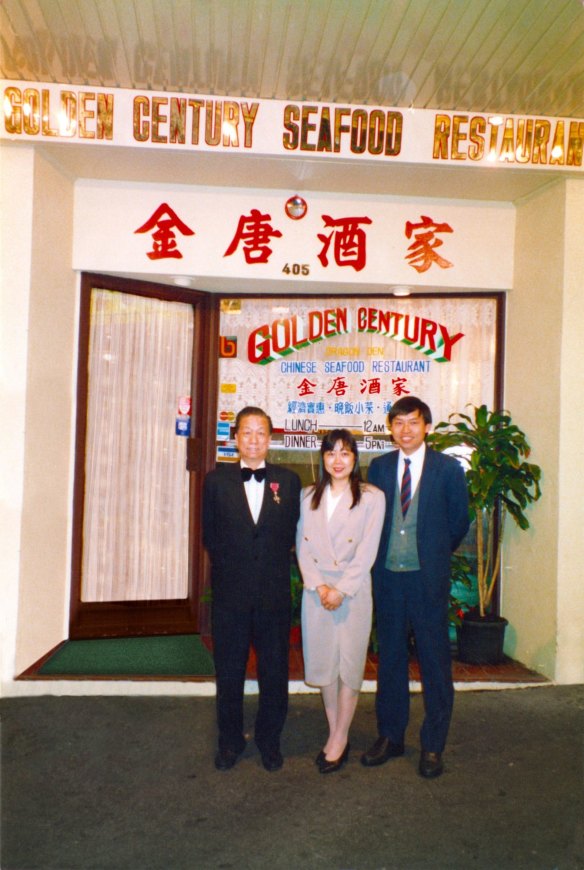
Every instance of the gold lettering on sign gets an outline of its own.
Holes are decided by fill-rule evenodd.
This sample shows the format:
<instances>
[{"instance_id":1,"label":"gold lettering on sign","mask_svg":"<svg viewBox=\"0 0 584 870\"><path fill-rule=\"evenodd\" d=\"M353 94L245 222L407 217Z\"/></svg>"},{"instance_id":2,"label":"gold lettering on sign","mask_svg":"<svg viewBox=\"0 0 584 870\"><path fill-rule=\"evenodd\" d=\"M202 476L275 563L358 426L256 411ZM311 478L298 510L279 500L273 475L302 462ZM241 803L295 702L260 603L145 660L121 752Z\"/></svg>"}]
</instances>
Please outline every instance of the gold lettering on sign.
<instances>
[{"instance_id":1,"label":"gold lettering on sign","mask_svg":"<svg viewBox=\"0 0 584 870\"><path fill-rule=\"evenodd\" d=\"M351 152L357 154L362 153L366 150L367 144L367 126L368 113L364 110L358 109L353 112L351 120L351 137L350 144Z\"/></svg>"},{"instance_id":2,"label":"gold lettering on sign","mask_svg":"<svg viewBox=\"0 0 584 870\"><path fill-rule=\"evenodd\" d=\"M99 93L97 99L97 120L96 139L102 139L113 140L114 98L114 94L110 93Z\"/></svg>"},{"instance_id":3,"label":"gold lettering on sign","mask_svg":"<svg viewBox=\"0 0 584 870\"><path fill-rule=\"evenodd\" d=\"M222 107L220 102L214 103L214 101L206 101L205 108L205 141L207 145L212 146L218 145L221 139Z\"/></svg>"},{"instance_id":4,"label":"gold lettering on sign","mask_svg":"<svg viewBox=\"0 0 584 870\"><path fill-rule=\"evenodd\" d=\"M385 115L383 111L379 110L373 110L369 116L368 127L369 151L373 154L380 154L383 150L385 135Z\"/></svg>"},{"instance_id":5,"label":"gold lettering on sign","mask_svg":"<svg viewBox=\"0 0 584 870\"><path fill-rule=\"evenodd\" d=\"M95 98L95 93L88 92L79 94L78 111L79 133L80 138L87 138L91 139L95 138L95 133L92 129L88 129L88 122L93 120L95 116L95 112L87 105L88 101L94 102Z\"/></svg>"},{"instance_id":6,"label":"gold lettering on sign","mask_svg":"<svg viewBox=\"0 0 584 870\"><path fill-rule=\"evenodd\" d=\"M189 105L192 109L193 113L191 131L191 138L192 144L199 145L200 110L205 106L204 101L189 99Z\"/></svg>"},{"instance_id":7,"label":"gold lettering on sign","mask_svg":"<svg viewBox=\"0 0 584 870\"><path fill-rule=\"evenodd\" d=\"M468 117L464 115L454 115L452 121L452 144L451 159L458 160L462 160L466 159L466 154L459 151L458 147L460 143L466 141L467 137L466 132L461 131L461 127L468 122Z\"/></svg>"},{"instance_id":8,"label":"gold lettering on sign","mask_svg":"<svg viewBox=\"0 0 584 870\"><path fill-rule=\"evenodd\" d=\"M560 120L557 122L550 154L550 165L564 164L564 122Z\"/></svg>"},{"instance_id":9,"label":"gold lettering on sign","mask_svg":"<svg viewBox=\"0 0 584 870\"><path fill-rule=\"evenodd\" d=\"M170 144L185 144L186 138L186 122L187 100L183 98L172 97L170 101L169 132L168 139Z\"/></svg>"},{"instance_id":10,"label":"gold lettering on sign","mask_svg":"<svg viewBox=\"0 0 584 870\"><path fill-rule=\"evenodd\" d=\"M251 148L253 144L253 128L259 107L259 103L242 103L232 100L204 100L188 98L138 95L134 98L133 115L133 133L136 141L143 142L149 141L156 144L168 144L185 145L190 135L190 144L198 145L203 141L207 146L240 147L241 138L246 148ZM243 125L243 134L240 139L240 132Z\"/></svg>"},{"instance_id":11,"label":"gold lettering on sign","mask_svg":"<svg viewBox=\"0 0 584 870\"><path fill-rule=\"evenodd\" d=\"M310 122L310 115L316 114L319 109L315 106L302 106L302 113L301 140L300 146L302 151L312 151L316 150L316 144L312 144L307 140L310 133L316 130L316 124Z\"/></svg>"},{"instance_id":12,"label":"gold lettering on sign","mask_svg":"<svg viewBox=\"0 0 584 870\"><path fill-rule=\"evenodd\" d=\"M161 125L166 126L167 122L167 116L163 113L162 108L168 106L168 99L163 97L152 97L152 126L151 141L155 143L167 143L167 136L161 133L160 130Z\"/></svg>"},{"instance_id":13,"label":"gold lettering on sign","mask_svg":"<svg viewBox=\"0 0 584 870\"><path fill-rule=\"evenodd\" d=\"M433 159L448 159L449 155L448 150L448 143L450 132L450 118L448 115L436 114L435 119L433 150Z\"/></svg>"},{"instance_id":14,"label":"gold lettering on sign","mask_svg":"<svg viewBox=\"0 0 584 870\"><path fill-rule=\"evenodd\" d=\"M351 154L363 154L395 156L401 152L403 117L400 112L385 112L379 109L369 110L365 108L332 107L288 104L284 109L282 145L287 150L299 150L305 152L340 153L344 141Z\"/></svg>"},{"instance_id":15,"label":"gold lettering on sign","mask_svg":"<svg viewBox=\"0 0 584 870\"><path fill-rule=\"evenodd\" d=\"M468 155L471 160L480 160L483 158L485 145L484 136L486 129L486 122L484 118L480 116L475 116L470 120L469 142Z\"/></svg>"},{"instance_id":16,"label":"gold lettering on sign","mask_svg":"<svg viewBox=\"0 0 584 870\"><path fill-rule=\"evenodd\" d=\"M283 125L286 132L283 134L283 147L287 150L295 150L298 146L299 131L298 127L299 111L297 106L289 105L284 108L284 121Z\"/></svg>"},{"instance_id":17,"label":"gold lettering on sign","mask_svg":"<svg viewBox=\"0 0 584 870\"><path fill-rule=\"evenodd\" d=\"M142 119L144 115L149 116L149 101L147 97L143 96L138 96L134 98L133 107L133 134L135 141L142 142L148 141L150 128L148 121Z\"/></svg>"},{"instance_id":18,"label":"gold lettering on sign","mask_svg":"<svg viewBox=\"0 0 584 870\"><path fill-rule=\"evenodd\" d=\"M534 125L533 119L520 119L518 123L517 130L515 152L515 157L518 163L528 163L530 158L532 148Z\"/></svg>"},{"instance_id":19,"label":"gold lettering on sign","mask_svg":"<svg viewBox=\"0 0 584 870\"><path fill-rule=\"evenodd\" d=\"M259 107L259 103L252 103L249 105L243 102L241 106L244 123L244 148L251 148L253 144L253 128Z\"/></svg>"},{"instance_id":20,"label":"gold lettering on sign","mask_svg":"<svg viewBox=\"0 0 584 870\"><path fill-rule=\"evenodd\" d=\"M223 122L222 126L223 134L223 145L228 146L239 147L239 142L237 129L239 122L239 105L231 100L224 103Z\"/></svg>"},{"instance_id":21,"label":"gold lettering on sign","mask_svg":"<svg viewBox=\"0 0 584 870\"><path fill-rule=\"evenodd\" d=\"M50 93L47 89L43 89L41 93L41 112L42 136L55 137L59 135L59 130L51 127L50 106Z\"/></svg>"},{"instance_id":22,"label":"gold lettering on sign","mask_svg":"<svg viewBox=\"0 0 584 870\"><path fill-rule=\"evenodd\" d=\"M322 111L319 132L317 148L318 152L332 152L332 134L330 120L330 111L329 107L324 107Z\"/></svg>"},{"instance_id":23,"label":"gold lettering on sign","mask_svg":"<svg viewBox=\"0 0 584 870\"><path fill-rule=\"evenodd\" d=\"M334 151L338 153L341 149L341 137L343 133L348 133L350 129L349 125L343 123L343 119L351 115L350 109L345 109L341 108L339 109L335 109L334 142Z\"/></svg>"},{"instance_id":24,"label":"gold lettering on sign","mask_svg":"<svg viewBox=\"0 0 584 870\"><path fill-rule=\"evenodd\" d=\"M57 96L48 89L27 88L22 91L16 86L6 87L4 94L4 121L6 132L17 135L70 138L95 139L113 139L113 121L114 95L106 93L97 94L92 91L83 91L61 90Z\"/></svg>"},{"instance_id":25,"label":"gold lettering on sign","mask_svg":"<svg viewBox=\"0 0 584 870\"><path fill-rule=\"evenodd\" d=\"M38 135L40 131L40 119L41 115L40 106L40 94L36 89L28 88L24 92L23 110L24 118L24 132L30 135ZM28 113L24 107L29 107ZM18 132L22 132L19 128Z\"/></svg>"},{"instance_id":26,"label":"gold lettering on sign","mask_svg":"<svg viewBox=\"0 0 584 870\"><path fill-rule=\"evenodd\" d=\"M538 165L582 165L582 154L584 138L584 122L572 121L566 135L566 122L561 119L556 120L509 117L505 119L495 116L472 116L457 114L437 113L435 117L432 155L434 160L481 161Z\"/></svg>"},{"instance_id":27,"label":"gold lettering on sign","mask_svg":"<svg viewBox=\"0 0 584 870\"><path fill-rule=\"evenodd\" d=\"M513 118L508 118L505 123L503 134L503 139L499 154L499 160L506 162L513 162L515 154L514 131Z\"/></svg>"},{"instance_id":28,"label":"gold lettering on sign","mask_svg":"<svg viewBox=\"0 0 584 870\"><path fill-rule=\"evenodd\" d=\"M542 120L537 122L535 129L534 144L531 163L547 163L547 146L549 142L550 132L550 125L549 121Z\"/></svg>"},{"instance_id":29,"label":"gold lettering on sign","mask_svg":"<svg viewBox=\"0 0 584 870\"><path fill-rule=\"evenodd\" d=\"M582 166L584 131L584 122L571 122L570 125L566 164Z\"/></svg>"}]
</instances>

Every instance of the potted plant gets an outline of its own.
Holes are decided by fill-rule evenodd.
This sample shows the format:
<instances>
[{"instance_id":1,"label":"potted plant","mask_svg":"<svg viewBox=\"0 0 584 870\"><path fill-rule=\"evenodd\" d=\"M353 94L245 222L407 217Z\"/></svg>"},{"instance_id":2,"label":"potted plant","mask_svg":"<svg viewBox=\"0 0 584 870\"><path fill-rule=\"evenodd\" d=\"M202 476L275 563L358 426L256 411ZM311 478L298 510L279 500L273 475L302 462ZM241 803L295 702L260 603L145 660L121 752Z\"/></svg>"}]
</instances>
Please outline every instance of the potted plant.
<instances>
[{"instance_id":1,"label":"potted plant","mask_svg":"<svg viewBox=\"0 0 584 870\"><path fill-rule=\"evenodd\" d=\"M490 411L484 403L481 407L473 406L472 415L456 413L450 415L447 422L440 422L427 440L436 449L449 452L465 461L470 510L475 522L476 542L476 577L478 600L477 607L466 613L459 629L459 653L461 660L479 663L499 661L502 657L503 635L507 620L492 613L493 596L500 573L503 538L508 516L524 531L530 525L525 513L527 506L541 497L541 467L526 461L531 451L526 435L513 422L508 411ZM494 649L482 649L484 643L490 645L494 635Z\"/></svg>"},{"instance_id":2,"label":"potted plant","mask_svg":"<svg viewBox=\"0 0 584 870\"><path fill-rule=\"evenodd\" d=\"M460 627L464 614L468 609L466 590L471 590L474 574L472 566L468 558L457 551L452 558L451 573L451 585L449 599L448 618L451 637L451 645L456 646L456 636L452 634ZM369 651L375 658L378 653L378 644L375 607L373 613L371 633L369 643ZM413 654L415 650L415 640L413 634L410 634L410 649Z\"/></svg>"}]
</instances>

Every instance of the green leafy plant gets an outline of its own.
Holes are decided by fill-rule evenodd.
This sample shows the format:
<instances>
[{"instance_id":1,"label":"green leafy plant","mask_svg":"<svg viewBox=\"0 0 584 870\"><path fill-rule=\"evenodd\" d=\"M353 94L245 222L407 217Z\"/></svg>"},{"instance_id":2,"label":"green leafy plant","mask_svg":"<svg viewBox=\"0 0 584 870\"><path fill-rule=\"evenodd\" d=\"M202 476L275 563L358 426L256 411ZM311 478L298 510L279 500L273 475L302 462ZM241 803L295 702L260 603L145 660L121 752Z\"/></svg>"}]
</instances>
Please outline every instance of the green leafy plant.
<instances>
[{"instance_id":1,"label":"green leafy plant","mask_svg":"<svg viewBox=\"0 0 584 870\"><path fill-rule=\"evenodd\" d=\"M525 512L527 506L541 497L541 468L526 461L532 451L525 435L512 421L508 411L491 411L484 405L473 407L472 416L460 413L451 414L446 422L439 422L427 440L434 448L442 451L446 450L466 461L467 467L465 471L469 494L470 509L476 522L476 569L480 616L484 618L491 608L494 590L500 573L503 536L508 515L523 530L530 528Z\"/></svg>"},{"instance_id":2,"label":"green leafy plant","mask_svg":"<svg viewBox=\"0 0 584 870\"><path fill-rule=\"evenodd\" d=\"M457 552L452 556L451 565L451 587L449 601L449 623L457 628L461 624L464 614L470 607L465 598L459 597L464 589L472 589L475 577L471 563L467 556Z\"/></svg>"},{"instance_id":3,"label":"green leafy plant","mask_svg":"<svg viewBox=\"0 0 584 870\"><path fill-rule=\"evenodd\" d=\"M452 556L451 571L451 587L449 599L448 617L450 625L456 627L460 625L464 614L468 609L468 603L459 596L463 588L471 589L473 584L473 570L469 559L464 554L456 553ZM376 654L379 650L375 607L373 613L371 633L369 641L369 651Z\"/></svg>"}]
</instances>

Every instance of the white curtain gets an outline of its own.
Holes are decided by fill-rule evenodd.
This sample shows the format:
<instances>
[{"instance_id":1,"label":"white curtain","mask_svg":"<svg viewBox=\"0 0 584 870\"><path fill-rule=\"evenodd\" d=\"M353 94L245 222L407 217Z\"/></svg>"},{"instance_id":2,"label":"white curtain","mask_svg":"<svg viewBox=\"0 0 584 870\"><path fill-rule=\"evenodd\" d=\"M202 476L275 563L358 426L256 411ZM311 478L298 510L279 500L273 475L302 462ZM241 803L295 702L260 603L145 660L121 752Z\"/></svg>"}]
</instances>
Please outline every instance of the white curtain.
<instances>
[{"instance_id":1,"label":"white curtain","mask_svg":"<svg viewBox=\"0 0 584 870\"><path fill-rule=\"evenodd\" d=\"M94 289L91 298L82 581L82 601L93 602L187 598L188 588L188 522L189 518L188 475L186 469L185 438L174 433L179 397L190 395L193 330L193 308L187 304Z\"/></svg>"}]
</instances>

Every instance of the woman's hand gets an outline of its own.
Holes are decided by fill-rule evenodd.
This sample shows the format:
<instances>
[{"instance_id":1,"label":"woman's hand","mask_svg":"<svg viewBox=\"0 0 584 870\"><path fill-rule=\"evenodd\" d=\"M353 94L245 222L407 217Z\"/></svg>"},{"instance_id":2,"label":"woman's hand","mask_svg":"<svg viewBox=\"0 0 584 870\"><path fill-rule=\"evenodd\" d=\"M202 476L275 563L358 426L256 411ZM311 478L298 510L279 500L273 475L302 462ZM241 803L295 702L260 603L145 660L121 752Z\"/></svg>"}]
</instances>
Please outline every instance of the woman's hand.
<instances>
[{"instance_id":1,"label":"woman's hand","mask_svg":"<svg viewBox=\"0 0 584 870\"><path fill-rule=\"evenodd\" d=\"M324 608L327 595L330 588L327 584L322 584L316 588L316 590L319 596L321 604Z\"/></svg>"},{"instance_id":2,"label":"woman's hand","mask_svg":"<svg viewBox=\"0 0 584 870\"><path fill-rule=\"evenodd\" d=\"M330 611L334 611L341 605L344 598L345 597L343 593L334 587L329 586L325 584L321 584L317 589L323 607Z\"/></svg>"}]
</instances>

